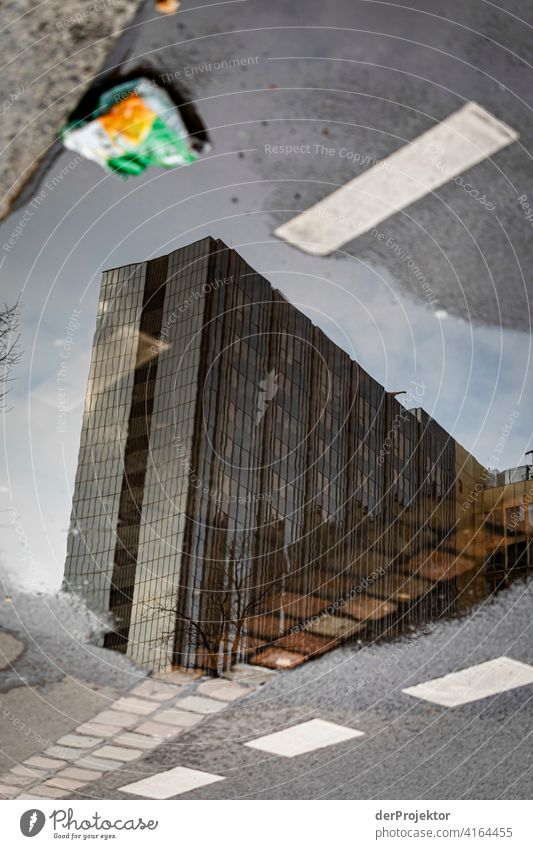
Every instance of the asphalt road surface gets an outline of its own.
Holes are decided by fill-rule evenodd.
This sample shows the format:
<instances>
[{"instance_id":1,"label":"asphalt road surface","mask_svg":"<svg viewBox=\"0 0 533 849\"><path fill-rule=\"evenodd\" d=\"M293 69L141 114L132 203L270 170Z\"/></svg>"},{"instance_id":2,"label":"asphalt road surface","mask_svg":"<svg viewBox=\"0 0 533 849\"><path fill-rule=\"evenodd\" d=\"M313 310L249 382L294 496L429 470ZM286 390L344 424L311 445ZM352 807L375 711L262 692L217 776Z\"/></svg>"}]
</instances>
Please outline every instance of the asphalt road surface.
<instances>
[{"instance_id":1,"label":"asphalt road surface","mask_svg":"<svg viewBox=\"0 0 533 849\"><path fill-rule=\"evenodd\" d=\"M429 279L441 307L464 318L528 329L533 222L517 198L533 199L533 170L530 162L532 69L531 8L522 0L505 3L505 10L491 3L425 0L406 6L371 0L309 0L304 4L248 0L244 2L183 4L179 16L143 25L133 52L136 59L151 60L193 99L211 134L219 166L217 178L203 168L198 192L208 191L211 219L238 216L238 233L268 240L273 229L429 129L469 101L475 101L521 134L518 141L468 171L468 191L453 181L387 220L382 229L414 259ZM389 276L404 291L423 299L418 281L386 244L366 233L343 248L360 265L370 264ZM302 261L298 256L290 258L294 266Z\"/></svg>"},{"instance_id":2,"label":"asphalt road surface","mask_svg":"<svg viewBox=\"0 0 533 849\"><path fill-rule=\"evenodd\" d=\"M374 798L405 799L529 799L532 791L530 749L533 684L453 708L445 708L403 693L402 689L503 655L524 662L530 661L532 585L516 584L490 603L484 604L463 618L430 626L427 633L414 633L411 639L360 648L347 646L295 670L282 673L252 696L239 701L130 766L111 773L73 798L136 798L118 789L124 785L180 765L220 776L226 779L178 798L229 799L370 799ZM316 717L365 732L362 737L291 758L272 755L244 746L244 742Z\"/></svg>"}]
</instances>

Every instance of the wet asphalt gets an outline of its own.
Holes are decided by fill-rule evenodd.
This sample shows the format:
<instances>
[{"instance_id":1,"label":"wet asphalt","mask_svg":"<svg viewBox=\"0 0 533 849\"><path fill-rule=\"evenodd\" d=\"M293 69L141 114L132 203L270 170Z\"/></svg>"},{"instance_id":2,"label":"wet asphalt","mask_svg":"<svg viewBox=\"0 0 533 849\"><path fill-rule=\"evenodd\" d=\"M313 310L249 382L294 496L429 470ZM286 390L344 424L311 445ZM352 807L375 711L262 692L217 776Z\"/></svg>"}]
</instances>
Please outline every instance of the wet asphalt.
<instances>
[{"instance_id":1,"label":"wet asphalt","mask_svg":"<svg viewBox=\"0 0 533 849\"><path fill-rule=\"evenodd\" d=\"M196 221L233 223L237 238L275 256L276 264L322 274L322 261L275 250L272 230L446 117L472 99L519 131L521 140L468 172L468 180L495 208L489 211L453 182L379 225L412 256L430 280L439 307L467 321L529 330L531 227L517 198L533 196L533 174L529 161L531 68L523 61L531 58L525 2L506 3L506 11L480 4L421 2L412 10L377 2L309 2L304 5L253 1L214 6L199 4L169 22L158 21L142 29L134 56L152 60L191 96L211 135L220 168L198 170L191 210L192 235ZM91 789L96 797L132 798L117 788L144 775L182 765L225 776L225 780L182 798L337 798L529 798L532 789L528 748L533 690L530 686L449 710L403 694L403 688L502 655L531 662L530 589L518 584L459 620L431 624L427 633L414 633L411 639L360 648L346 646L296 670L280 675L257 695L226 710L118 775L111 775ZM362 739L292 759L268 756L242 746L244 741L317 716L365 731ZM391 289L424 301L418 283L385 246L367 234L346 245L338 261L352 260L353 277L368 267L391 282ZM169 191L161 186L160 207L172 203ZM220 64L232 59L241 63L238 69ZM179 204L169 212L182 221Z\"/></svg>"},{"instance_id":2,"label":"wet asphalt","mask_svg":"<svg viewBox=\"0 0 533 849\"><path fill-rule=\"evenodd\" d=\"M208 226L215 237L230 219L237 239L270 251L273 229L438 122L469 100L475 100L520 132L520 141L472 169L468 180L496 207L490 212L452 182L382 224L383 231L407 250L427 276L440 307L466 320L529 330L533 239L519 197L533 198L533 176L528 153L531 136L531 55L527 4L510 0L504 12L493 5L423 0L415 11L378 2L339 0L332 4L311 0L304 4L248 2L183 4L179 15L146 23L129 49L131 63L148 60L173 77L195 104L212 138L214 160L179 184L192 198L189 212L168 207L179 201L172 178L157 180L157 199L132 211L128 229L163 209L167 230L183 235L183 243L199 238ZM224 775L226 780L187 796L197 798L528 798L532 792L527 751L533 689L526 687L450 711L403 695L402 688L502 654L530 663L530 589L517 585L462 620L440 623L412 640L363 648L345 647L297 670L281 675L257 695L210 720L118 775L110 775L89 790L97 798L121 798L118 787L142 773L159 771L179 764ZM25 651L2 680L3 692L25 685L45 689L72 675L119 690L129 688L140 673L124 659L92 645L94 624L64 596L22 596L2 604L2 627L25 643ZM242 745L243 741L315 716L359 728L366 735L354 742L289 760L265 756ZM406 267L368 234L347 245L339 258L354 260L354 275L369 266L391 281L392 287L423 302L425 295ZM279 254L278 266L321 274L320 260L304 258L296 249ZM156 227L152 243L155 254L165 250Z\"/></svg>"},{"instance_id":3,"label":"wet asphalt","mask_svg":"<svg viewBox=\"0 0 533 849\"><path fill-rule=\"evenodd\" d=\"M236 235L270 241L273 229L447 117L469 100L476 101L520 133L520 140L469 171L464 180L480 194L474 197L453 181L384 222L380 228L409 254L425 273L440 307L464 319L523 329L530 328L529 295L531 291L532 227L520 198L533 199L533 174L529 152L533 125L530 104L532 86L530 10L525 2L506 3L506 12L492 5L422 0L413 8L363 0L337 0L333 4L310 0L305 4L249 2L183 5L179 16L143 25L129 61L150 61L170 76L196 106L212 137L221 172L215 179L208 169L198 170L196 191L210 194L204 221L237 216ZM355 260L354 277L369 264L401 291L424 301L425 294L413 274L383 241L367 233L342 249ZM297 267L303 261L296 248L290 264ZM313 267L321 270L320 258Z\"/></svg>"},{"instance_id":4,"label":"wet asphalt","mask_svg":"<svg viewBox=\"0 0 533 849\"><path fill-rule=\"evenodd\" d=\"M527 686L451 709L422 701L402 692L404 688L502 655L531 663L531 618L532 584L516 583L497 597L455 620L435 623L403 640L364 647L345 646L292 671L281 673L252 697L241 700L140 760L85 789L80 798L133 798L118 789L127 783L180 765L223 776L225 780L180 797L211 799L462 799L528 799L532 791L530 751L533 686ZM316 717L364 731L361 738L293 758L273 756L243 746L246 741Z\"/></svg>"}]
</instances>

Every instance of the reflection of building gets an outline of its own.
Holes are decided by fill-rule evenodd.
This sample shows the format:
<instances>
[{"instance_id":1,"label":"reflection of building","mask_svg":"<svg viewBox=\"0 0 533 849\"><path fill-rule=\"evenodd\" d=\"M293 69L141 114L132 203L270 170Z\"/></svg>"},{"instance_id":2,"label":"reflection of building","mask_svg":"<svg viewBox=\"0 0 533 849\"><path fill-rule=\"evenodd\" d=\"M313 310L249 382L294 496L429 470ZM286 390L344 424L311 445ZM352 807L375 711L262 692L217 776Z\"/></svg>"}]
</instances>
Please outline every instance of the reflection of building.
<instances>
[{"instance_id":1,"label":"reflection of building","mask_svg":"<svg viewBox=\"0 0 533 849\"><path fill-rule=\"evenodd\" d=\"M289 665L356 633L377 633L406 626L413 615L460 607L460 590L473 585L465 576L476 566L472 549L473 509L462 513L459 507L485 470L420 408L408 411L221 241L206 239L164 257L104 273L82 436L65 581L95 606L113 611L117 629L106 636L105 644L156 668L173 662L211 667L252 656L255 662Z\"/></svg>"},{"instance_id":2,"label":"reflection of building","mask_svg":"<svg viewBox=\"0 0 533 849\"><path fill-rule=\"evenodd\" d=\"M490 487L484 488L476 502L475 514L476 526L476 561L484 564L483 573L487 591L491 592L507 585L511 578L524 573L533 565L533 466L523 466L493 475Z\"/></svg>"}]
</instances>

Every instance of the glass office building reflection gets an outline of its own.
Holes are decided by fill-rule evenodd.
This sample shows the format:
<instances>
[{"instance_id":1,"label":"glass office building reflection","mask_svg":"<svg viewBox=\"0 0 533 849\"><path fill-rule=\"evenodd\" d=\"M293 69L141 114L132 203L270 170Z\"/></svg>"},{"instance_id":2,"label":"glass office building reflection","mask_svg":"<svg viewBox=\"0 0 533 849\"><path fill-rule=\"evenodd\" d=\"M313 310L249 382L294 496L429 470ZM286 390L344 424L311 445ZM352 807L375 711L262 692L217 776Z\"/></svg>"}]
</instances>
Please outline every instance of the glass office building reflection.
<instances>
[{"instance_id":1,"label":"glass office building reflection","mask_svg":"<svg viewBox=\"0 0 533 849\"><path fill-rule=\"evenodd\" d=\"M485 470L420 408L408 411L238 255L219 241L207 238L161 258L104 272L83 427L65 577L67 587L84 595L92 607L112 612L115 623L104 644L159 670L172 663L219 670L240 659L286 667L326 650L345 638L402 632L416 616L460 608L465 590L472 591L479 558L472 545L475 509L463 510L459 506Z\"/></svg>"}]
</instances>

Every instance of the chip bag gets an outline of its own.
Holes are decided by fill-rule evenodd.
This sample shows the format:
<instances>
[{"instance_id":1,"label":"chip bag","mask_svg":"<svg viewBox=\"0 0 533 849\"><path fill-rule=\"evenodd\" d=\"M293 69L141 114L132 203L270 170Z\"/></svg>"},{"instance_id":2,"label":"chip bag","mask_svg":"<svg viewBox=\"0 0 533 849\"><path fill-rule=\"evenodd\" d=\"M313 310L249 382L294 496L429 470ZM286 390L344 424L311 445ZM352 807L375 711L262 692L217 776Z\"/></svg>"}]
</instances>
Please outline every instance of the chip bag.
<instances>
[{"instance_id":1,"label":"chip bag","mask_svg":"<svg viewBox=\"0 0 533 849\"><path fill-rule=\"evenodd\" d=\"M198 156L190 146L188 133L177 108L165 90L160 88L144 77L112 87L99 98L98 106L88 121L67 125L62 132L62 139L65 147L76 152L125 178L140 174L149 166L171 168L194 162Z\"/></svg>"}]
</instances>

